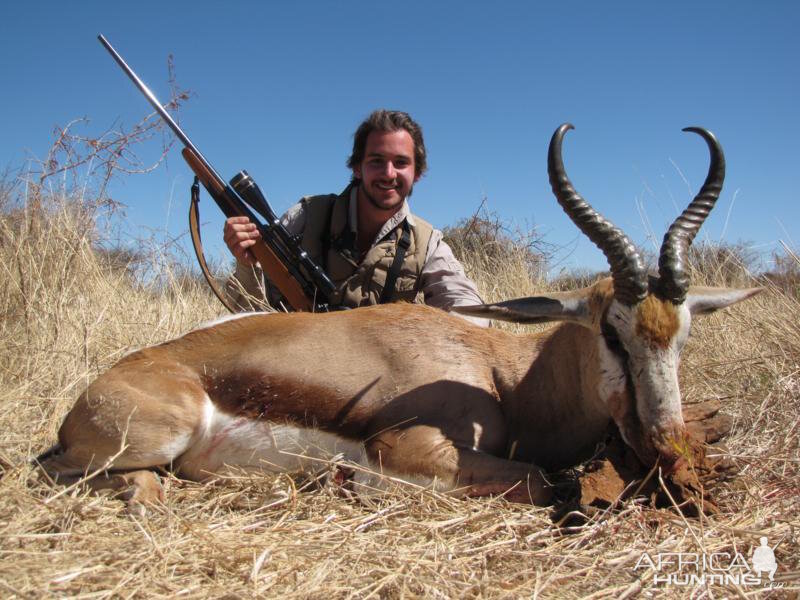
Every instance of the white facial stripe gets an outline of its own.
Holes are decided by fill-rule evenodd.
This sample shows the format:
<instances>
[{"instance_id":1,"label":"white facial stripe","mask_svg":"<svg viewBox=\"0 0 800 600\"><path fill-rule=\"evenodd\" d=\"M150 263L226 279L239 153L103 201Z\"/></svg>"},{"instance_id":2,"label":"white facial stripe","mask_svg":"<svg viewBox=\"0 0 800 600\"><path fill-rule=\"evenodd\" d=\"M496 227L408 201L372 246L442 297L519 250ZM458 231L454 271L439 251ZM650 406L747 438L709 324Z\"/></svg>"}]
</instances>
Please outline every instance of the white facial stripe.
<instances>
[{"instance_id":1,"label":"white facial stripe","mask_svg":"<svg viewBox=\"0 0 800 600\"><path fill-rule=\"evenodd\" d=\"M608 401L612 396L624 394L627 382L626 375L621 358L609 349L602 335L597 338L601 377L598 391L600 396L604 401ZM624 340L628 336L627 325L630 321L630 309L615 300L610 306L607 317L609 326L613 328L620 340Z\"/></svg>"},{"instance_id":2,"label":"white facial stripe","mask_svg":"<svg viewBox=\"0 0 800 600\"><path fill-rule=\"evenodd\" d=\"M608 402L611 397L616 395L620 395L624 393L626 384L626 378L624 370L620 363L620 359L612 352L608 349L602 336L597 338L601 377L598 388L598 392L602 400Z\"/></svg>"},{"instance_id":3,"label":"white facial stripe","mask_svg":"<svg viewBox=\"0 0 800 600\"><path fill-rule=\"evenodd\" d=\"M680 350L688 338L691 326L692 317L689 308L684 304L678 307L679 323L679 328L676 336L676 340L678 344L677 349Z\"/></svg>"},{"instance_id":4,"label":"white facial stripe","mask_svg":"<svg viewBox=\"0 0 800 600\"><path fill-rule=\"evenodd\" d=\"M658 431L664 432L673 429L682 423L681 402L677 373L678 359L680 349L678 341L680 335L688 333L688 329L679 332L667 348L653 348L644 340L635 339L631 351L631 371L636 397L636 410L646 435L651 435ZM680 327L683 328L685 320L681 319Z\"/></svg>"},{"instance_id":5,"label":"white facial stripe","mask_svg":"<svg viewBox=\"0 0 800 600\"><path fill-rule=\"evenodd\" d=\"M671 338L654 340L652 336L642 335L639 330L640 308L623 306L614 300L607 313L608 325L614 329L628 356L624 374L613 365L621 365L620 358L610 353L602 342L599 354L601 365L601 398L620 389L613 385L615 375L629 375L631 382L635 405L627 408L636 411L636 418L628 418L624 415L614 415L623 438L646 460L652 460L655 454L668 450L672 435L680 435L683 425L680 390L678 379L678 365L681 350L689 334L691 323L691 315L685 305L676 306L677 328ZM654 317L658 315L644 315Z\"/></svg>"}]
</instances>

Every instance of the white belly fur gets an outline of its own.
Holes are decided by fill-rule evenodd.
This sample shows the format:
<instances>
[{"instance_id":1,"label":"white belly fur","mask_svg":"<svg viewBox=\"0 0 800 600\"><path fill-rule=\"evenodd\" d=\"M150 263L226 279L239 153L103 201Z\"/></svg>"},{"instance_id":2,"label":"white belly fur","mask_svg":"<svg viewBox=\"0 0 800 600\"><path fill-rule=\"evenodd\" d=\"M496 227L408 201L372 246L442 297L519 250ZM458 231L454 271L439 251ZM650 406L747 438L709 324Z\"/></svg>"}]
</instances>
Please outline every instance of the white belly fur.
<instances>
[{"instance_id":1,"label":"white belly fur","mask_svg":"<svg viewBox=\"0 0 800 600\"><path fill-rule=\"evenodd\" d=\"M338 436L318 429L262 420L258 421L229 415L218 410L210 399L206 398L202 425L196 433L186 452L177 458L175 465L179 474L191 479L202 480L225 471L225 466L252 468L276 472L323 469L326 463L334 458L367 466L366 454L363 443Z\"/></svg>"}]
</instances>

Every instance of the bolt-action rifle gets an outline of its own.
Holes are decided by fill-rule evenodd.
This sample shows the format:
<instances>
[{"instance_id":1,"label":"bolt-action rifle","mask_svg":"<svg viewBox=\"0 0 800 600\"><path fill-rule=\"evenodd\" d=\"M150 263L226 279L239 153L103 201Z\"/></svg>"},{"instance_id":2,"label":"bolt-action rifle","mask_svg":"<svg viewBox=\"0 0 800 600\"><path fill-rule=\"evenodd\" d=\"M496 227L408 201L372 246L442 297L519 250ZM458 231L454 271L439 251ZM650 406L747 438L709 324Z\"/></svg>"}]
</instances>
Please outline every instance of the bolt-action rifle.
<instances>
[{"instance_id":1,"label":"bolt-action rifle","mask_svg":"<svg viewBox=\"0 0 800 600\"><path fill-rule=\"evenodd\" d=\"M335 288L329 277L308 255L299 244L299 240L288 232L270 206L260 189L246 171L242 170L226 184L164 108L152 92L126 63L101 33L98 39L183 144L182 155L195 174L190 211L190 227L194 248L205 278L220 301L232 312L238 312L224 292L220 291L209 271L203 254L199 231L199 216L198 212L199 180L228 219L234 216L245 216L256 225L261 237L250 249L264 272L294 310L305 311L328 311L328 301ZM253 209L267 221L263 224L254 213Z\"/></svg>"}]
</instances>

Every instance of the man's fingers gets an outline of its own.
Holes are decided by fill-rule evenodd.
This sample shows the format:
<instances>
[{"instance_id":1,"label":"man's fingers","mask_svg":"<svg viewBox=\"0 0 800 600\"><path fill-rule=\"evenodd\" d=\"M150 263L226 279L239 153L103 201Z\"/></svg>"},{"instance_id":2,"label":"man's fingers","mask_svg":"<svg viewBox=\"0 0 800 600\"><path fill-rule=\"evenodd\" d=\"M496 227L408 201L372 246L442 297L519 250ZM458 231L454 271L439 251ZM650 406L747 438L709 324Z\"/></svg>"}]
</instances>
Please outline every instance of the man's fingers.
<instances>
[{"instance_id":1,"label":"man's fingers","mask_svg":"<svg viewBox=\"0 0 800 600\"><path fill-rule=\"evenodd\" d=\"M226 243L229 247L233 244L241 240L256 239L260 239L260 234L255 224L246 220L246 217L234 217L226 221L223 232L223 237ZM233 220L245 218L245 222L237 223L233 222Z\"/></svg>"},{"instance_id":2,"label":"man's fingers","mask_svg":"<svg viewBox=\"0 0 800 600\"><path fill-rule=\"evenodd\" d=\"M227 219L224 226L223 237L225 243L236 259L247 264L252 265L256 263L255 257L248 248L252 247L261 236L255 224L251 222L247 217L239 216Z\"/></svg>"},{"instance_id":3,"label":"man's fingers","mask_svg":"<svg viewBox=\"0 0 800 600\"><path fill-rule=\"evenodd\" d=\"M257 229L249 230L250 229L244 230L230 229L224 233L224 242L230 247L241 242L260 239L260 234Z\"/></svg>"}]
</instances>

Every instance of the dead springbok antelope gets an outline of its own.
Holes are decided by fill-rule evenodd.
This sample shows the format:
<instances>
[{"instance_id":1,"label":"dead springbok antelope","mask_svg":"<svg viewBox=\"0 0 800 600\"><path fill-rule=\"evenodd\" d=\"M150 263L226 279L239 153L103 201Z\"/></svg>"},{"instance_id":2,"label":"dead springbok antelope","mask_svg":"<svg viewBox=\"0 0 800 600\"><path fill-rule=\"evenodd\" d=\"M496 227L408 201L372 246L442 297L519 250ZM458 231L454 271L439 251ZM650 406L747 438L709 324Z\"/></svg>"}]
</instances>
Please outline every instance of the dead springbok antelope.
<instances>
[{"instance_id":1,"label":"dead springbok antelope","mask_svg":"<svg viewBox=\"0 0 800 600\"><path fill-rule=\"evenodd\" d=\"M187 479L204 479L222 471L226 465L274 470L295 467L302 448L341 452L357 460L363 451L371 465L405 478L435 480L441 487L476 496L507 492L512 500L545 504L551 495L541 470L574 464L593 450L613 419L625 440L645 463L674 463L684 430L677 373L680 352L688 337L692 315L712 312L752 296L760 289L690 288L687 273L687 250L720 193L725 169L721 147L710 131L688 128L703 137L710 148L711 166L701 191L667 231L660 253L658 276L648 276L633 243L577 194L566 174L561 157L562 139L572 125L564 124L554 133L549 148L548 169L553 192L572 221L603 251L611 266L612 277L585 289L458 309L459 313L523 323L564 322L542 334L524 335L476 327L462 319L425 306L392 304L326 314L252 314L197 329L177 339L130 354L93 382L77 401L60 428L58 445L41 457L44 470L62 480L106 467L115 475L101 485L122 488L131 502L146 502L163 496L152 467L168 466Z\"/></svg>"}]
</instances>

